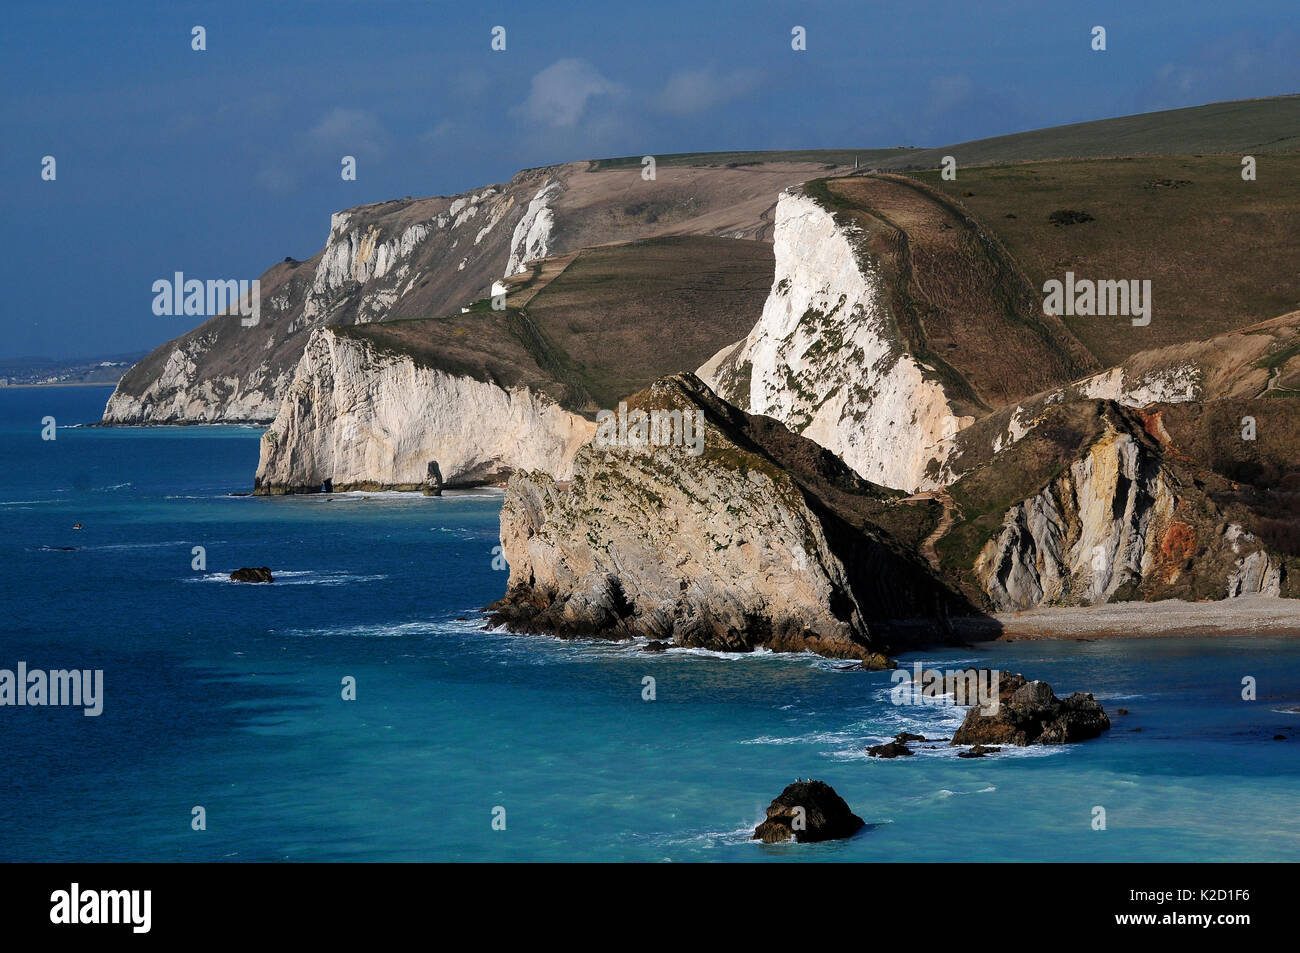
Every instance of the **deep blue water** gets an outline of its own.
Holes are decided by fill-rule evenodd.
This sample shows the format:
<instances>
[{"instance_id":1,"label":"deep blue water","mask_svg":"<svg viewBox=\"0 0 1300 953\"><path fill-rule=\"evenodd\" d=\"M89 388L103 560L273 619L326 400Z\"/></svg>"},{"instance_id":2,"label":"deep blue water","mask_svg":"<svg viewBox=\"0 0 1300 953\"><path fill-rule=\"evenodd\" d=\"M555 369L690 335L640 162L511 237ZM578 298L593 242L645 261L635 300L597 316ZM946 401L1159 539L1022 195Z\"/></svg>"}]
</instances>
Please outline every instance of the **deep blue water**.
<instances>
[{"instance_id":1,"label":"deep blue water","mask_svg":"<svg viewBox=\"0 0 1300 953\"><path fill-rule=\"evenodd\" d=\"M951 710L889 704L889 675L846 671L813 656L719 657L681 651L648 657L633 647L485 633L472 613L503 593L506 573L492 569L500 494L346 495L266 499L228 495L250 489L260 434L251 428L99 429L70 426L96 420L110 391L100 388L0 389L0 667L104 669L104 712L94 719L73 708L0 707L0 860L1300 860L1300 716L1283 710L1300 703L1300 641L1268 638L1021 643L908 655L940 668L980 663L1049 680L1059 693L1092 689L1109 708L1131 709L1101 741L961 761L947 747L892 761L867 760L863 748L905 729L946 737L958 716ZM762 847L745 839L769 802L793 778L827 780L870 825L854 839L834 844ZM236 566L266 564L279 579L269 587L223 581ZM1240 700L1241 678L1258 679L1259 701ZM40 440L46 414L60 424L55 441ZM191 569L193 546L206 547L206 571ZM207 830L190 829L195 805L206 808ZM357 700L341 699L343 677L356 678ZM1107 830L1092 829L1094 806L1106 808ZM642 701L643 677L656 679L656 700ZM495 807L505 807L506 830L491 829Z\"/></svg>"}]
</instances>

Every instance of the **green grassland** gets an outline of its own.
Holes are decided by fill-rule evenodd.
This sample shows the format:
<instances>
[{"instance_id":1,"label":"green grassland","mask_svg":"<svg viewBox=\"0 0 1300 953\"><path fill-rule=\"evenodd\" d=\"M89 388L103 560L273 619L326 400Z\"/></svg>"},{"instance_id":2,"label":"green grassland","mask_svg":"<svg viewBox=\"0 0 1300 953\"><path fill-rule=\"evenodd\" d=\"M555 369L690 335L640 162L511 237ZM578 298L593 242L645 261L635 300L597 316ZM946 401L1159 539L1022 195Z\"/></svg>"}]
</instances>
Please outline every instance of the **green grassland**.
<instances>
[{"instance_id":1,"label":"green grassland","mask_svg":"<svg viewBox=\"0 0 1300 953\"><path fill-rule=\"evenodd\" d=\"M1069 328L1103 366L1115 365L1136 351L1207 338L1297 309L1300 300L1300 151L1260 156L1257 181L1242 181L1238 156L1187 155L1085 160L1064 160L958 170L956 181L944 181L937 170L913 174L921 181L947 194L981 220L1011 253L1037 290L1050 278L1062 280L1068 270L1078 278L1150 280L1153 305L1150 324L1139 328L1123 317L1063 317ZM1064 209L1086 211L1092 220L1063 226L1050 222L1052 212Z\"/></svg>"},{"instance_id":2,"label":"green grassland","mask_svg":"<svg viewBox=\"0 0 1300 953\"><path fill-rule=\"evenodd\" d=\"M474 303L466 314L333 328L336 332L386 350L410 355L416 362L508 386L527 385L546 392L567 408L591 416L661 377L697 368L722 347L744 337L757 321L771 283L774 251L767 243L702 236L677 236L588 249L576 255L559 273L545 280L538 267L512 285L507 304L516 296L527 305L494 312L488 298Z\"/></svg>"}]
</instances>

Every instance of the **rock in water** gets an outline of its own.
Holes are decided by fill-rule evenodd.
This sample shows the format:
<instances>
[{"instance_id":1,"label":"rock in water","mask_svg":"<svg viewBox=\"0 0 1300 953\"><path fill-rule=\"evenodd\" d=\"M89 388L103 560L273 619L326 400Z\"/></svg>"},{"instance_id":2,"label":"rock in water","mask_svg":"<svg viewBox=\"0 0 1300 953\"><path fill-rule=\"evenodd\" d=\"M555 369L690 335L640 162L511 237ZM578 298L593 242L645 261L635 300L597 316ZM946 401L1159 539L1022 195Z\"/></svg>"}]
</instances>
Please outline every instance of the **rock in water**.
<instances>
[{"instance_id":1,"label":"rock in water","mask_svg":"<svg viewBox=\"0 0 1300 953\"><path fill-rule=\"evenodd\" d=\"M433 496L439 496L442 494L443 482L442 475L437 461L429 461L427 467L427 472L425 484L423 491L424 495Z\"/></svg>"},{"instance_id":2,"label":"rock in water","mask_svg":"<svg viewBox=\"0 0 1300 953\"><path fill-rule=\"evenodd\" d=\"M969 709L961 726L954 735L950 745L1014 745L1070 743L1097 737L1111 727L1108 716L1091 693L1076 693L1063 700L1056 697L1050 685L1042 681L1027 681L1022 674L999 673L999 704L997 712L986 714L979 706Z\"/></svg>"},{"instance_id":3,"label":"rock in water","mask_svg":"<svg viewBox=\"0 0 1300 953\"><path fill-rule=\"evenodd\" d=\"M242 567L230 573L229 577L231 581L240 582L263 583L272 583L274 579L269 567Z\"/></svg>"},{"instance_id":4,"label":"rock in water","mask_svg":"<svg viewBox=\"0 0 1300 953\"><path fill-rule=\"evenodd\" d=\"M957 753L959 758L980 758L1000 751L1001 747L988 747L976 744L967 751Z\"/></svg>"},{"instance_id":5,"label":"rock in water","mask_svg":"<svg viewBox=\"0 0 1300 953\"><path fill-rule=\"evenodd\" d=\"M901 495L865 482L824 449L768 418L750 416L723 402L692 374L664 378L623 403L654 421L690 424L685 440L632 445L596 440L579 450L568 486L542 473L517 473L510 479L501 515L501 539L510 573L506 597L494 605L492 621L514 631L622 639L639 637L722 651L810 651L830 657L862 660L866 668L888 668L888 648L919 637L932 642L949 637L949 616L974 611L923 562L872 521L872 516L890 508Z\"/></svg>"},{"instance_id":6,"label":"rock in water","mask_svg":"<svg viewBox=\"0 0 1300 953\"><path fill-rule=\"evenodd\" d=\"M912 756L913 752L909 749L904 741L897 739L884 744L868 747L867 752L870 757L878 757L888 759L901 756Z\"/></svg>"},{"instance_id":7,"label":"rock in water","mask_svg":"<svg viewBox=\"0 0 1300 953\"><path fill-rule=\"evenodd\" d=\"M752 839L768 843L775 843L793 840L801 843L822 841L850 837L864 826L864 821L851 812L846 802L824 781L810 780L792 783L771 803L766 813L766 820L759 824Z\"/></svg>"}]
</instances>

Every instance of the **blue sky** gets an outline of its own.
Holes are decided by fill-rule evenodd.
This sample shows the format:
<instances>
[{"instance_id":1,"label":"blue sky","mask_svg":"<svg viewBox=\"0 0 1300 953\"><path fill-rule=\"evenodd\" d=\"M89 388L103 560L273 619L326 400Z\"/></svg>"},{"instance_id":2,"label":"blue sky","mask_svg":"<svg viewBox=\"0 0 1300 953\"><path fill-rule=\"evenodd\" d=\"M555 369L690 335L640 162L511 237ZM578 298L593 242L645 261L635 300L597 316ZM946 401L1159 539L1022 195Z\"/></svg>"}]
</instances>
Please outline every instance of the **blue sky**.
<instances>
[{"instance_id":1,"label":"blue sky","mask_svg":"<svg viewBox=\"0 0 1300 953\"><path fill-rule=\"evenodd\" d=\"M81 356L149 348L191 328L198 319L153 316L151 284L178 271L197 278L254 278L284 256L309 257L323 245L332 211L395 197L454 193L507 179L520 168L589 157L739 149L933 146L1032 128L1207 102L1300 91L1300 21L1295 0L1226 5L1188 2L888 3L647 2L463 3L315 0L75 4L8 0L0 41L0 174L5 255L0 256L0 355ZM340 157L358 159L357 181L340 180ZM807 28L807 52L789 49L793 25ZM1107 52L1090 50L1090 29L1107 28ZM506 26L507 51L490 50L490 30ZM191 50L191 27L206 27L207 51ZM57 158L57 180L40 180L44 155Z\"/></svg>"}]
</instances>

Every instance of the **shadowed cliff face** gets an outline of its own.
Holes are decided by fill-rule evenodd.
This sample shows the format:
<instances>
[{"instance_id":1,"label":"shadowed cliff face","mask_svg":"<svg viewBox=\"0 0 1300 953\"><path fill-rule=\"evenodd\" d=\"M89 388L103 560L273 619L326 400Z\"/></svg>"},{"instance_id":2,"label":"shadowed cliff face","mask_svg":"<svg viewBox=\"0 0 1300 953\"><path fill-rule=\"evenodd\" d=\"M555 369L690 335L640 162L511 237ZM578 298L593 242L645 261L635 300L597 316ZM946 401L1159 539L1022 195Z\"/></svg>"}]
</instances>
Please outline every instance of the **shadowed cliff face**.
<instances>
[{"instance_id":1,"label":"shadowed cliff face","mask_svg":"<svg viewBox=\"0 0 1300 953\"><path fill-rule=\"evenodd\" d=\"M948 616L972 611L967 602L940 583L926 565L869 520L872 514L895 505L899 496L862 480L828 452L768 418L751 417L720 400L692 374L664 379L626 400L629 421L637 410L662 420L675 411L695 423L680 446L670 436L638 445L634 427L593 441L577 453L572 481L566 485L538 472L516 474L510 481L502 514L502 545L511 569L507 596L493 606L494 621L515 630L610 638L647 637L725 651L808 651L880 665L888 648L910 642L946 640Z\"/></svg>"}]
</instances>

